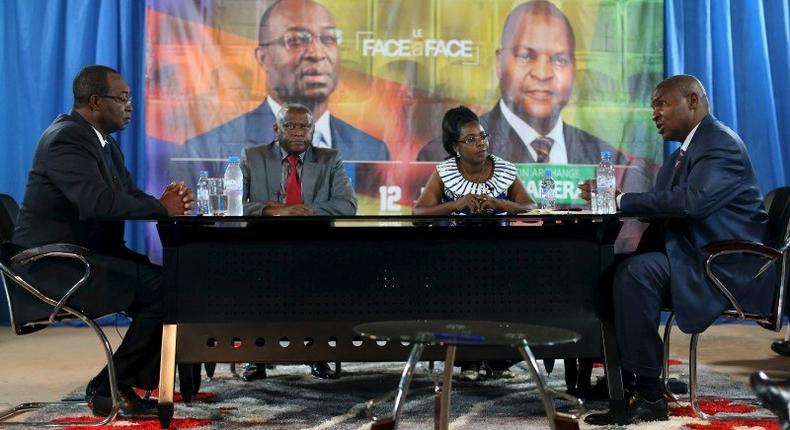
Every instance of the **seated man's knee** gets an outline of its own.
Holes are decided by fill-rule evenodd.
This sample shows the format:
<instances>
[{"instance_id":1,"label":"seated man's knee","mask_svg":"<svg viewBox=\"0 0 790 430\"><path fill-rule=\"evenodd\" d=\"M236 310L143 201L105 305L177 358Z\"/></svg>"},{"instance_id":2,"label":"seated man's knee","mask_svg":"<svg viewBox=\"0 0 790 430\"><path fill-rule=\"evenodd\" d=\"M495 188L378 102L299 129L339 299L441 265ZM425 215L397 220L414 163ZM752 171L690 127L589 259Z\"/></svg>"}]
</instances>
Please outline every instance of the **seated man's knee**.
<instances>
[{"instance_id":1,"label":"seated man's knee","mask_svg":"<svg viewBox=\"0 0 790 430\"><path fill-rule=\"evenodd\" d=\"M632 256L623 261L617 268L614 277L613 293L616 301L628 296L645 294L640 290L664 281L668 274L664 265L665 255L658 253L647 253Z\"/></svg>"}]
</instances>

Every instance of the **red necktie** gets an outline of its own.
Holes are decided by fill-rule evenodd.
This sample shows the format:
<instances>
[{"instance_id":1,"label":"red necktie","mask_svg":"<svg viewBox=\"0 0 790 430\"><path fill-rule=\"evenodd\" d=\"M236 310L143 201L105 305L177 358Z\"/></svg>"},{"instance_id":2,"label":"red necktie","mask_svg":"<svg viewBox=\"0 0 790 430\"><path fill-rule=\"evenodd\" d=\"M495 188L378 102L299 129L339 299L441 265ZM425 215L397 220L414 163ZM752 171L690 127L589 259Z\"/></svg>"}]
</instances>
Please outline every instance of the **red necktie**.
<instances>
[{"instance_id":1,"label":"red necktie","mask_svg":"<svg viewBox=\"0 0 790 430\"><path fill-rule=\"evenodd\" d=\"M675 175L679 170L679 167L681 162L685 155L686 151L685 151L681 149L679 154L675 162L674 167L674 171Z\"/></svg>"},{"instance_id":2,"label":"red necktie","mask_svg":"<svg viewBox=\"0 0 790 430\"><path fill-rule=\"evenodd\" d=\"M290 168L286 181L286 204L290 205L303 203L302 197L301 186L297 169L298 156L290 153L287 158Z\"/></svg>"}]
</instances>

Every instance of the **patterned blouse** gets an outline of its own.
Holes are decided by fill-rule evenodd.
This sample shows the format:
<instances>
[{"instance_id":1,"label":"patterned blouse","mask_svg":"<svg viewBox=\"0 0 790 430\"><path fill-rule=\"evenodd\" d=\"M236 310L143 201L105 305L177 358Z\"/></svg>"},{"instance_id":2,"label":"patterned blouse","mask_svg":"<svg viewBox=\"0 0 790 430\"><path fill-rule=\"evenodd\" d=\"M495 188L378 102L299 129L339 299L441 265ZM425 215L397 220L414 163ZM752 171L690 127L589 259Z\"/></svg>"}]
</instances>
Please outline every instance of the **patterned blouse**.
<instances>
[{"instance_id":1,"label":"patterned blouse","mask_svg":"<svg viewBox=\"0 0 790 430\"><path fill-rule=\"evenodd\" d=\"M489 159L493 160L493 173L487 181L480 183L473 182L463 177L458 168L456 158L447 159L436 166L437 172L444 186L444 191L440 203L455 201L470 193L475 194L488 195L500 199L507 199L508 190L515 181L517 174L516 166L495 155L489 155ZM452 212L453 215L468 214L466 207L461 213Z\"/></svg>"}]
</instances>

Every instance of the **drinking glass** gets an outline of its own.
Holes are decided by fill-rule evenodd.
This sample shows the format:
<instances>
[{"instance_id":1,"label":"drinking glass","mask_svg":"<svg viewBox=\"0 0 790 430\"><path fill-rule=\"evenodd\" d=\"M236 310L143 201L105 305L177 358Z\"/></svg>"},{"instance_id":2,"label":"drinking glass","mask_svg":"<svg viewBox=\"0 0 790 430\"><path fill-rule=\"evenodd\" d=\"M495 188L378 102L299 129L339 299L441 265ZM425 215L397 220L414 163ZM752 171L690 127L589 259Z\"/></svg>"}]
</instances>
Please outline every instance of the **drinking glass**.
<instances>
[{"instance_id":1,"label":"drinking glass","mask_svg":"<svg viewBox=\"0 0 790 430\"><path fill-rule=\"evenodd\" d=\"M216 216L225 216L227 213L227 195L224 188L224 178L208 178L209 200L209 210L211 215Z\"/></svg>"}]
</instances>

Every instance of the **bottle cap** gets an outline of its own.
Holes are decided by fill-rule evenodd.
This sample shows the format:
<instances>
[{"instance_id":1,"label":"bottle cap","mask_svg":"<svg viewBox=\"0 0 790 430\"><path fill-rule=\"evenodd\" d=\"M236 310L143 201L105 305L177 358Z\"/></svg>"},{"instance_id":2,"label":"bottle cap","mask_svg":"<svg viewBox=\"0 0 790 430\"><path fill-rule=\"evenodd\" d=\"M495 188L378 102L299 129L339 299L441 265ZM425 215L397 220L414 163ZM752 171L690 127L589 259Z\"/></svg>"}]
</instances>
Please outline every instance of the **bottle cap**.
<instances>
[{"instance_id":1,"label":"bottle cap","mask_svg":"<svg viewBox=\"0 0 790 430\"><path fill-rule=\"evenodd\" d=\"M552 172L551 169L545 169L544 172L544 176L551 176Z\"/></svg>"},{"instance_id":2,"label":"bottle cap","mask_svg":"<svg viewBox=\"0 0 790 430\"><path fill-rule=\"evenodd\" d=\"M228 162L231 163L238 163L240 162L240 158L237 156L229 156L228 158Z\"/></svg>"},{"instance_id":3,"label":"bottle cap","mask_svg":"<svg viewBox=\"0 0 790 430\"><path fill-rule=\"evenodd\" d=\"M609 151L602 151L601 154L601 158L604 159L611 158L611 152Z\"/></svg>"},{"instance_id":4,"label":"bottle cap","mask_svg":"<svg viewBox=\"0 0 790 430\"><path fill-rule=\"evenodd\" d=\"M199 177L203 177L203 176L207 177L208 176L208 172L204 170L200 170L202 171L199 171Z\"/></svg>"}]
</instances>

